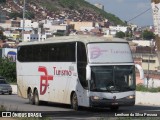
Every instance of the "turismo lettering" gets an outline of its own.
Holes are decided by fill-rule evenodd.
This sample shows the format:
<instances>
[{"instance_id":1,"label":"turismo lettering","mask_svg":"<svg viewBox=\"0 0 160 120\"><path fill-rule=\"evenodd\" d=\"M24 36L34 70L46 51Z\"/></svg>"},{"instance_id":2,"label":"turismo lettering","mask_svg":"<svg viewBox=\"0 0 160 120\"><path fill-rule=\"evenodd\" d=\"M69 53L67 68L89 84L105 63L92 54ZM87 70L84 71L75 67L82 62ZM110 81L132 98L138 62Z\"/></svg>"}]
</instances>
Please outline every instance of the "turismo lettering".
<instances>
[{"instance_id":1,"label":"turismo lettering","mask_svg":"<svg viewBox=\"0 0 160 120\"><path fill-rule=\"evenodd\" d=\"M53 67L54 73L53 71L54 75L63 76L71 76L72 75L72 71L68 70L62 70L58 69L55 67Z\"/></svg>"}]
</instances>

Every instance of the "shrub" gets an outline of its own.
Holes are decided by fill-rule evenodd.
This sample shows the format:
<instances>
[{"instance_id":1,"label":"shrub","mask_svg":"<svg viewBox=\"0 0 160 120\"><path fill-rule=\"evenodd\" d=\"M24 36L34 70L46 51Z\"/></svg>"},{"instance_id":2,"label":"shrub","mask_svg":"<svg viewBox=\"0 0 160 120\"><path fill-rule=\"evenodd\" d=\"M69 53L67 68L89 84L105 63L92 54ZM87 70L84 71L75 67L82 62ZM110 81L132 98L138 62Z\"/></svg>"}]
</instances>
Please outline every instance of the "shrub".
<instances>
[{"instance_id":1,"label":"shrub","mask_svg":"<svg viewBox=\"0 0 160 120\"><path fill-rule=\"evenodd\" d=\"M6 107L4 105L0 105L0 111L6 111Z\"/></svg>"},{"instance_id":2,"label":"shrub","mask_svg":"<svg viewBox=\"0 0 160 120\"><path fill-rule=\"evenodd\" d=\"M160 87L154 88L148 88L144 85L142 84L138 84L136 87L136 91L149 92L160 92Z\"/></svg>"},{"instance_id":3,"label":"shrub","mask_svg":"<svg viewBox=\"0 0 160 120\"><path fill-rule=\"evenodd\" d=\"M10 59L6 57L7 58L0 58L0 76L2 76L6 78L7 80L7 82L16 82L16 63L11 61L11 59Z\"/></svg>"}]
</instances>

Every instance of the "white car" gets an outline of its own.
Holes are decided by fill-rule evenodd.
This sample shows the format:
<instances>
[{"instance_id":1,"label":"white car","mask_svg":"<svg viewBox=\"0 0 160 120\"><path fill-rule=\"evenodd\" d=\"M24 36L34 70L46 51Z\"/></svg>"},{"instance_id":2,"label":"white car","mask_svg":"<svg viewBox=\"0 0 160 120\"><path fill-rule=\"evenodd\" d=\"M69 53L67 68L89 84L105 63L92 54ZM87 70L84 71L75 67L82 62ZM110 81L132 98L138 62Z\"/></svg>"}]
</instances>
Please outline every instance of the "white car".
<instances>
[{"instance_id":1,"label":"white car","mask_svg":"<svg viewBox=\"0 0 160 120\"><path fill-rule=\"evenodd\" d=\"M6 94L6 93L10 95L12 94L12 86L11 88L10 84L7 83L5 78L1 76L0 77L0 94Z\"/></svg>"}]
</instances>

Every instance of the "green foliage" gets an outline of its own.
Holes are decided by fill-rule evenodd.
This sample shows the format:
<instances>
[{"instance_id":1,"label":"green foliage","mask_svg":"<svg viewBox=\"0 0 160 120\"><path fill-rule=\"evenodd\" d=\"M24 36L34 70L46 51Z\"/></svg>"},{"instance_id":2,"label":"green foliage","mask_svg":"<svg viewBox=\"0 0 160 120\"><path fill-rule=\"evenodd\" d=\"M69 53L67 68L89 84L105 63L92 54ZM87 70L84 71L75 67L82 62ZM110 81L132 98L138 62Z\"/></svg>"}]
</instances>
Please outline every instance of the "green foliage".
<instances>
[{"instance_id":1,"label":"green foliage","mask_svg":"<svg viewBox=\"0 0 160 120\"><path fill-rule=\"evenodd\" d=\"M13 12L9 14L9 17L12 18L16 19L17 17L22 18L23 18L23 13L22 12L18 13L17 12ZM25 18L30 19L34 19L35 16L34 13L28 12L25 13Z\"/></svg>"},{"instance_id":2,"label":"green foliage","mask_svg":"<svg viewBox=\"0 0 160 120\"><path fill-rule=\"evenodd\" d=\"M6 107L4 105L0 105L0 111L6 111Z\"/></svg>"},{"instance_id":3,"label":"green foliage","mask_svg":"<svg viewBox=\"0 0 160 120\"><path fill-rule=\"evenodd\" d=\"M119 19L119 18L114 15L110 13L105 12L105 11L98 8L84 0L59 0L52 2L52 4L49 2L47 2L43 3L43 7L48 8L46 9L51 10L52 7L54 9L51 11L55 10L57 11L61 9L80 10L87 10L91 11L99 16L102 16L107 19L111 22L115 24L116 25L124 25L125 23Z\"/></svg>"},{"instance_id":4,"label":"green foliage","mask_svg":"<svg viewBox=\"0 0 160 120\"><path fill-rule=\"evenodd\" d=\"M7 37L3 35L3 31L0 30L0 40L5 40L6 38Z\"/></svg>"},{"instance_id":5,"label":"green foliage","mask_svg":"<svg viewBox=\"0 0 160 120\"><path fill-rule=\"evenodd\" d=\"M124 38L125 37L125 33L121 31L119 32L117 32L115 36L119 38Z\"/></svg>"},{"instance_id":6,"label":"green foliage","mask_svg":"<svg viewBox=\"0 0 160 120\"><path fill-rule=\"evenodd\" d=\"M39 3L38 4L40 8L41 6L51 12L56 12L58 13L63 10L84 10L92 12L92 13L102 17L105 19L107 19L112 23L116 25L125 25L125 23L117 17L114 15L110 13L105 12L105 11L100 9L95 6L84 0L39 0ZM22 18L23 16L22 11L21 13L17 13L13 12L15 13L10 13L9 16L10 18L14 18L18 17ZM30 19L34 19L35 14L31 12L33 11L31 11L25 14L26 18ZM35 0L27 0L27 3L37 4L37 1Z\"/></svg>"},{"instance_id":7,"label":"green foliage","mask_svg":"<svg viewBox=\"0 0 160 120\"><path fill-rule=\"evenodd\" d=\"M23 18L23 14L21 13L13 12L9 14L10 19L11 18L15 18L18 17Z\"/></svg>"},{"instance_id":8,"label":"green foliage","mask_svg":"<svg viewBox=\"0 0 160 120\"><path fill-rule=\"evenodd\" d=\"M79 7L78 1L77 3L75 0L59 0L59 4L63 7L71 9L78 9Z\"/></svg>"},{"instance_id":9,"label":"green foliage","mask_svg":"<svg viewBox=\"0 0 160 120\"><path fill-rule=\"evenodd\" d=\"M58 11L58 10L57 6L52 4L53 3L50 4L44 1L45 2L40 4L45 8L48 8L46 9L50 11L50 12L54 11Z\"/></svg>"},{"instance_id":10,"label":"green foliage","mask_svg":"<svg viewBox=\"0 0 160 120\"><path fill-rule=\"evenodd\" d=\"M7 80L7 82L16 82L16 63L11 61L11 59L7 58L0 58L0 75L6 78Z\"/></svg>"},{"instance_id":11,"label":"green foliage","mask_svg":"<svg viewBox=\"0 0 160 120\"><path fill-rule=\"evenodd\" d=\"M54 33L53 35L58 36L64 36L64 33L60 32L56 32L58 33Z\"/></svg>"},{"instance_id":12,"label":"green foliage","mask_svg":"<svg viewBox=\"0 0 160 120\"><path fill-rule=\"evenodd\" d=\"M25 17L25 18L30 19L34 19L35 18L35 14L31 12L26 12Z\"/></svg>"},{"instance_id":13,"label":"green foliage","mask_svg":"<svg viewBox=\"0 0 160 120\"><path fill-rule=\"evenodd\" d=\"M145 86L141 84L138 84L136 87L136 91L149 92L160 92L160 87L154 88L148 88Z\"/></svg>"},{"instance_id":14,"label":"green foliage","mask_svg":"<svg viewBox=\"0 0 160 120\"><path fill-rule=\"evenodd\" d=\"M144 32L143 31L141 37L142 35L143 39L150 40L155 38L155 36L153 32L146 30Z\"/></svg>"}]
</instances>

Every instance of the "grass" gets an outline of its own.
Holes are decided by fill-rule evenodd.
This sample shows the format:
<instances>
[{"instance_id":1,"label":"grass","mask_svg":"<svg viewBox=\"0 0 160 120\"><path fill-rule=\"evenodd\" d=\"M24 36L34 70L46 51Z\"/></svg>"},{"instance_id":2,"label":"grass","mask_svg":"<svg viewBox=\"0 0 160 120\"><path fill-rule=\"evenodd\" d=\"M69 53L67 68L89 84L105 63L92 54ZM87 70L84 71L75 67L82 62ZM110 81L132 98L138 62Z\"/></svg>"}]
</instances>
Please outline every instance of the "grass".
<instances>
[{"instance_id":1,"label":"grass","mask_svg":"<svg viewBox=\"0 0 160 120\"><path fill-rule=\"evenodd\" d=\"M0 105L0 111L6 111L6 107L4 105Z\"/></svg>"},{"instance_id":2,"label":"grass","mask_svg":"<svg viewBox=\"0 0 160 120\"><path fill-rule=\"evenodd\" d=\"M147 88L147 87L141 84L138 84L136 87L136 91L149 92L160 92L160 87L155 88L151 87Z\"/></svg>"}]
</instances>

